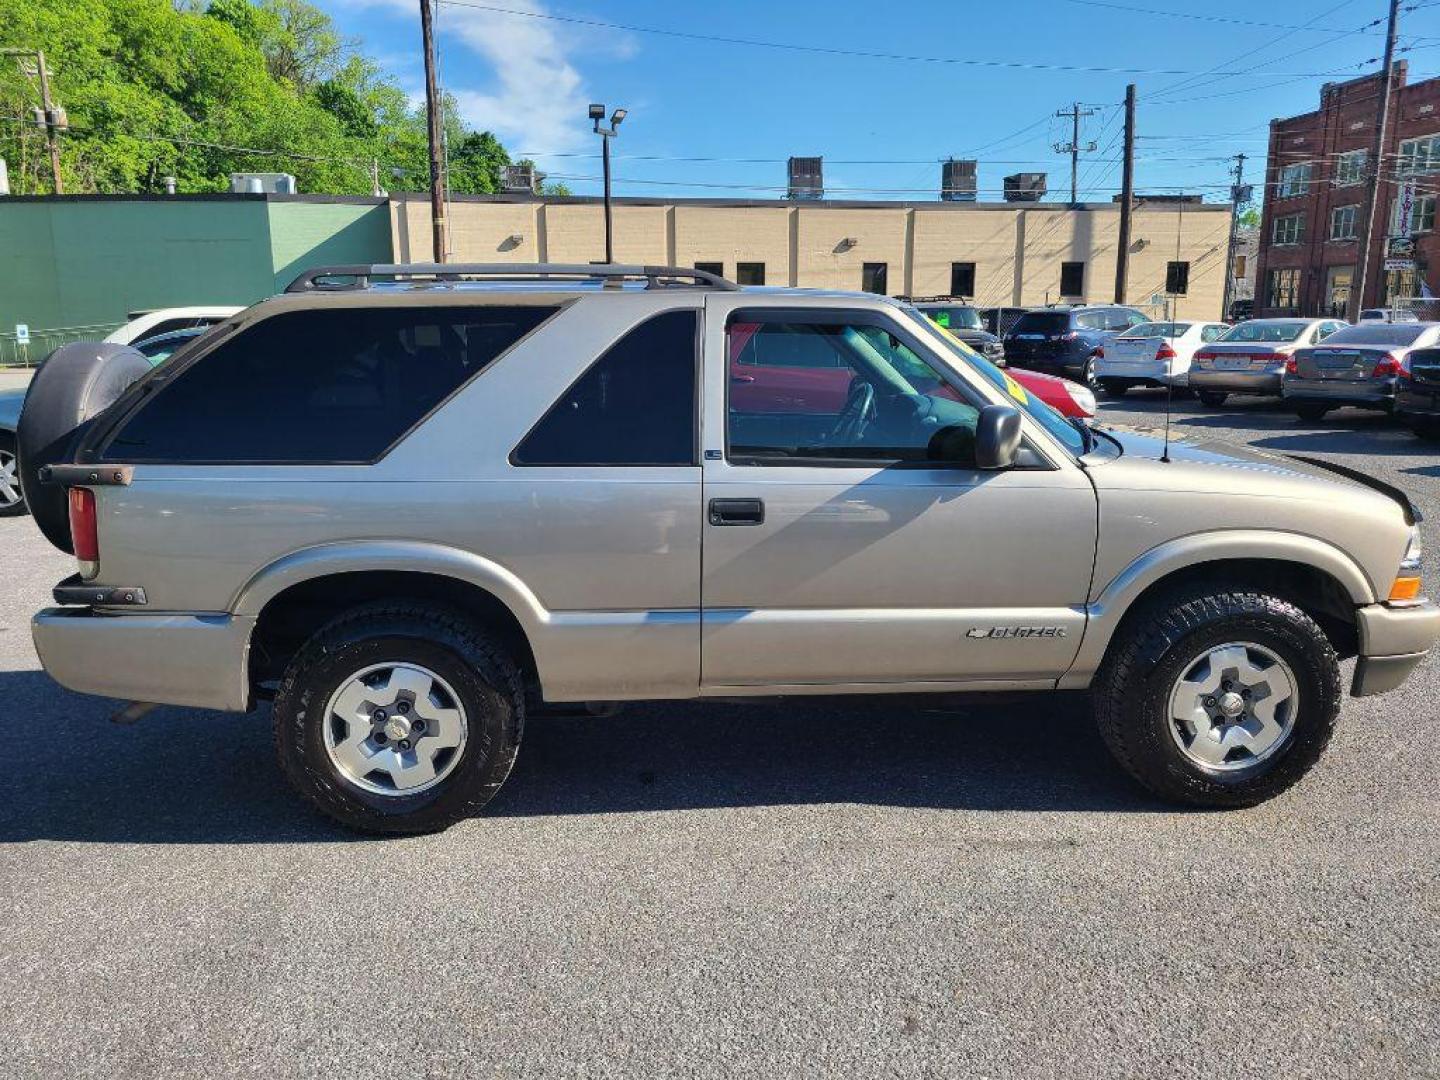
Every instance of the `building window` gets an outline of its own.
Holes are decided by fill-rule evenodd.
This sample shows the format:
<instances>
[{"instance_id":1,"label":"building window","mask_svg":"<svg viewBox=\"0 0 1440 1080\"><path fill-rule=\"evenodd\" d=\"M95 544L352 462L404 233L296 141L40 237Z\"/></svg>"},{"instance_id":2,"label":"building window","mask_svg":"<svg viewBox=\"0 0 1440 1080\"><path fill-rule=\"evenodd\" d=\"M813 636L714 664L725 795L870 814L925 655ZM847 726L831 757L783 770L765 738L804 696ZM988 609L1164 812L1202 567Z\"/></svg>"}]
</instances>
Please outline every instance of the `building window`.
<instances>
[{"instance_id":1,"label":"building window","mask_svg":"<svg viewBox=\"0 0 1440 1080\"><path fill-rule=\"evenodd\" d=\"M693 267L698 271L709 273L723 277L724 275L724 266L723 262L696 262Z\"/></svg>"},{"instance_id":2,"label":"building window","mask_svg":"<svg viewBox=\"0 0 1440 1080\"><path fill-rule=\"evenodd\" d=\"M862 280L861 287L863 291L884 295L888 293L888 263L862 263Z\"/></svg>"},{"instance_id":3,"label":"building window","mask_svg":"<svg viewBox=\"0 0 1440 1080\"><path fill-rule=\"evenodd\" d=\"M1403 236L1432 231L1435 223L1436 209L1436 195L1416 195L1413 201L1409 222L1399 222L1400 210L1398 197L1392 201L1389 219L1391 236Z\"/></svg>"},{"instance_id":4,"label":"building window","mask_svg":"<svg viewBox=\"0 0 1440 1080\"><path fill-rule=\"evenodd\" d=\"M736 262L736 283L742 285L765 285L765 264L761 262Z\"/></svg>"},{"instance_id":5,"label":"building window","mask_svg":"<svg viewBox=\"0 0 1440 1080\"><path fill-rule=\"evenodd\" d=\"M1062 262L1061 267L1059 291L1062 297L1084 297L1084 270L1085 264L1081 262Z\"/></svg>"},{"instance_id":6,"label":"building window","mask_svg":"<svg viewBox=\"0 0 1440 1080\"><path fill-rule=\"evenodd\" d=\"M1280 177L1278 189L1278 197L1285 198L1302 195L1307 192L1311 175L1312 167L1310 163L1301 163L1282 167L1280 171Z\"/></svg>"},{"instance_id":7,"label":"building window","mask_svg":"<svg viewBox=\"0 0 1440 1080\"><path fill-rule=\"evenodd\" d=\"M1418 294L1418 276L1416 270L1391 270L1386 272L1385 289L1385 306L1391 306L1398 301L1414 299Z\"/></svg>"},{"instance_id":8,"label":"building window","mask_svg":"<svg viewBox=\"0 0 1440 1080\"><path fill-rule=\"evenodd\" d=\"M1190 266L1189 261L1171 261L1167 263L1165 292L1172 295L1186 295L1188 291L1188 281Z\"/></svg>"},{"instance_id":9,"label":"building window","mask_svg":"<svg viewBox=\"0 0 1440 1080\"><path fill-rule=\"evenodd\" d=\"M975 280L976 264L972 262L952 262L950 278L950 296L955 297L973 298L975 294Z\"/></svg>"},{"instance_id":10,"label":"building window","mask_svg":"<svg viewBox=\"0 0 1440 1080\"><path fill-rule=\"evenodd\" d=\"M1332 208L1330 215L1329 237L1330 241L1350 241L1356 238L1356 229L1359 206L1353 205L1339 206Z\"/></svg>"},{"instance_id":11,"label":"building window","mask_svg":"<svg viewBox=\"0 0 1440 1080\"><path fill-rule=\"evenodd\" d=\"M1273 223L1272 232L1272 240L1275 245L1294 245L1299 243L1303 235L1303 216L1297 214L1276 218Z\"/></svg>"},{"instance_id":12,"label":"building window","mask_svg":"<svg viewBox=\"0 0 1440 1080\"><path fill-rule=\"evenodd\" d=\"M1239 254L1234 257L1233 273L1233 277L1242 279L1246 276L1247 262L1247 257L1243 254Z\"/></svg>"},{"instance_id":13,"label":"building window","mask_svg":"<svg viewBox=\"0 0 1440 1080\"><path fill-rule=\"evenodd\" d=\"M1335 186L1352 186L1362 182L1369 153L1363 149L1336 154L1333 182Z\"/></svg>"},{"instance_id":14,"label":"building window","mask_svg":"<svg viewBox=\"0 0 1440 1080\"><path fill-rule=\"evenodd\" d=\"M1440 133L1422 137L1404 140L1400 144L1398 159L1399 170L1402 175L1440 171Z\"/></svg>"},{"instance_id":15,"label":"building window","mask_svg":"<svg viewBox=\"0 0 1440 1080\"><path fill-rule=\"evenodd\" d=\"M1267 307L1290 309L1298 307L1299 270L1292 268L1270 270L1269 277L1267 299Z\"/></svg>"}]
</instances>

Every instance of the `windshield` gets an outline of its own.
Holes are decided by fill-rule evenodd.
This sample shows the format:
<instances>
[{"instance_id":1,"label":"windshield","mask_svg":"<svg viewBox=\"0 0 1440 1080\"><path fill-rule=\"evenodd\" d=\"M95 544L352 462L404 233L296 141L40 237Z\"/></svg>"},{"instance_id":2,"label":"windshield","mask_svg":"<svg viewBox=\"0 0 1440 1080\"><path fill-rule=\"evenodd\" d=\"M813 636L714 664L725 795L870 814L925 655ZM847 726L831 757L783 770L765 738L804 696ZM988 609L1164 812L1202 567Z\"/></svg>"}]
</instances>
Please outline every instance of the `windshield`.
<instances>
[{"instance_id":1,"label":"windshield","mask_svg":"<svg viewBox=\"0 0 1440 1080\"><path fill-rule=\"evenodd\" d=\"M1325 339L1325 346L1351 344L1407 346L1412 344L1432 328L1424 324L1414 323L1401 325L1382 323L1345 327Z\"/></svg>"},{"instance_id":2,"label":"windshield","mask_svg":"<svg viewBox=\"0 0 1440 1080\"><path fill-rule=\"evenodd\" d=\"M922 325L932 341L938 341L963 364L977 371L1003 392L1020 408L1044 428L1071 453L1078 456L1086 452L1091 438L1056 410L1028 392L1017 382L951 334L935 328L931 321L912 308L906 308L916 323Z\"/></svg>"},{"instance_id":3,"label":"windshield","mask_svg":"<svg viewBox=\"0 0 1440 1080\"><path fill-rule=\"evenodd\" d=\"M1239 324L1219 339L1220 342L1290 342L1298 338L1309 326L1309 322L1304 320L1256 320Z\"/></svg>"},{"instance_id":4,"label":"windshield","mask_svg":"<svg viewBox=\"0 0 1440 1080\"><path fill-rule=\"evenodd\" d=\"M983 328L978 310L970 306L956 305L926 305L919 310L935 321L937 325L950 329L979 330Z\"/></svg>"},{"instance_id":5,"label":"windshield","mask_svg":"<svg viewBox=\"0 0 1440 1080\"><path fill-rule=\"evenodd\" d=\"M1190 328L1191 324L1187 323L1163 322L1145 322L1131 328L1119 336L1126 338L1147 338L1154 337L1173 338L1183 336Z\"/></svg>"}]
</instances>

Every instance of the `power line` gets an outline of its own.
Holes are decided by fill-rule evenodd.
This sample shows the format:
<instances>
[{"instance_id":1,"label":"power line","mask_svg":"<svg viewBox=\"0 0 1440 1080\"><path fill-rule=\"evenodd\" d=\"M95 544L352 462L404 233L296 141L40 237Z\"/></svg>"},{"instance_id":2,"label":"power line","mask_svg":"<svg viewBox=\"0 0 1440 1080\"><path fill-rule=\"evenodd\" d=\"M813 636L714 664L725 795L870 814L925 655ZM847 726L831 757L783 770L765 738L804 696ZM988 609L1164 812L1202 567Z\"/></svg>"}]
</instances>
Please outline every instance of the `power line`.
<instances>
[{"instance_id":1,"label":"power line","mask_svg":"<svg viewBox=\"0 0 1440 1080\"><path fill-rule=\"evenodd\" d=\"M969 66L996 69L1041 70L1105 74L1193 76L1197 75L1250 76L1253 72L1243 70L1223 71L1216 69L1200 72L1181 69L1156 69L1060 64L1038 62L959 57L942 57L850 49L714 35L540 12L506 8L467 0L438 0L445 4L517 17L720 44L854 58ZM1336 71L1312 72L1265 72L1309 78L1326 77L1345 73L1343 69Z\"/></svg>"}]
</instances>

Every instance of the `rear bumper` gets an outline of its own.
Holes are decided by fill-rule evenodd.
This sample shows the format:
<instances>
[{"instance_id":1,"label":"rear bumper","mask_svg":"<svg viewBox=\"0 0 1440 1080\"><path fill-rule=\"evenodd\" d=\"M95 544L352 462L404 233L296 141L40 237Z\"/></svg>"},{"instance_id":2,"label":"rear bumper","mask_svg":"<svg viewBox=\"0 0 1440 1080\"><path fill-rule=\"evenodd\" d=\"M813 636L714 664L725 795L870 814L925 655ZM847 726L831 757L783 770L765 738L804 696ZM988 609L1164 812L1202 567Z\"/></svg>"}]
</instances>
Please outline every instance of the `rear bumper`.
<instances>
[{"instance_id":1,"label":"rear bumper","mask_svg":"<svg viewBox=\"0 0 1440 1080\"><path fill-rule=\"evenodd\" d=\"M1169 385L1184 386L1188 384L1188 372L1183 371L1172 374L1167 362L1154 360L1134 362L1113 361L1107 358L1101 358L1096 360L1095 371L1096 377L1151 384L1161 386Z\"/></svg>"},{"instance_id":2,"label":"rear bumper","mask_svg":"<svg viewBox=\"0 0 1440 1080\"><path fill-rule=\"evenodd\" d=\"M1271 395L1280 395L1283 383L1283 368L1269 369L1262 371L1222 371L1198 368L1192 365L1188 373L1188 384L1191 389L1221 391L1229 393L1247 393Z\"/></svg>"},{"instance_id":3,"label":"rear bumper","mask_svg":"<svg viewBox=\"0 0 1440 1080\"><path fill-rule=\"evenodd\" d=\"M1427 654L1440 635L1440 608L1428 601L1397 608L1386 604L1367 605L1356 609L1359 634L1359 655L1350 693L1356 697L1382 693L1398 687Z\"/></svg>"},{"instance_id":4,"label":"rear bumper","mask_svg":"<svg viewBox=\"0 0 1440 1080\"><path fill-rule=\"evenodd\" d=\"M249 709L248 648L254 617L219 614L104 614L88 608L51 608L40 611L31 621L34 642L44 668L60 685L77 692L121 699L236 711Z\"/></svg>"},{"instance_id":5,"label":"rear bumper","mask_svg":"<svg viewBox=\"0 0 1440 1080\"><path fill-rule=\"evenodd\" d=\"M1337 380L1303 379L1292 375L1284 381L1283 396L1286 401L1331 403L1338 405L1346 404L1374 408L1389 409L1393 407L1396 399L1396 380Z\"/></svg>"}]
</instances>

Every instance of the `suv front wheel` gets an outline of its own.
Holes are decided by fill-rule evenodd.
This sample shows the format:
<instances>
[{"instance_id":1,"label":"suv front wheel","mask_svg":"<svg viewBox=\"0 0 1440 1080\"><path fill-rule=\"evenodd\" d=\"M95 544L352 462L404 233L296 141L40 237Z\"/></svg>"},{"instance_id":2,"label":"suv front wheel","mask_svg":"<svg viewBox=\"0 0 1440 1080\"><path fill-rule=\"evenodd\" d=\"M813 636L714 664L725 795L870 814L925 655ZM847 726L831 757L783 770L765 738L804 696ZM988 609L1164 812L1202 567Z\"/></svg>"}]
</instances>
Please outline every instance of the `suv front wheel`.
<instances>
[{"instance_id":1,"label":"suv front wheel","mask_svg":"<svg viewBox=\"0 0 1440 1080\"><path fill-rule=\"evenodd\" d=\"M1094 708L1099 730L1118 762L1146 788L1165 799L1206 807L1246 807L1264 801L1293 785L1314 765L1329 742L1339 710L1341 685L1337 655L1321 628L1303 611L1285 599L1250 591L1217 593L1189 590L1162 596L1123 626L1094 685Z\"/></svg>"},{"instance_id":2,"label":"suv front wheel","mask_svg":"<svg viewBox=\"0 0 1440 1080\"><path fill-rule=\"evenodd\" d=\"M524 715L523 684L515 664L491 636L460 613L425 603L389 602L360 606L328 623L303 646L287 668L273 705L274 733L279 763L292 785L326 815L351 828L374 833L420 833L440 830L484 807L508 776L517 751Z\"/></svg>"}]
</instances>

